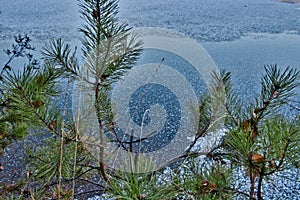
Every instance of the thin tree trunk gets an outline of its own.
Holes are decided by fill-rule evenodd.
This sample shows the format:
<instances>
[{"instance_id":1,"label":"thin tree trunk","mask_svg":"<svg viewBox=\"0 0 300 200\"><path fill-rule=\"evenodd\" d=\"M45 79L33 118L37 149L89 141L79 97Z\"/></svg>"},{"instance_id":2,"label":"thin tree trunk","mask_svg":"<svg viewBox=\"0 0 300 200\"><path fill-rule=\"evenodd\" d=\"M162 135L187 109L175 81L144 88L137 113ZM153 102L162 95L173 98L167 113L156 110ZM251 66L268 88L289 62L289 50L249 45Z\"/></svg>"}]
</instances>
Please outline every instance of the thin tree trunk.
<instances>
[{"instance_id":1,"label":"thin tree trunk","mask_svg":"<svg viewBox=\"0 0 300 200\"><path fill-rule=\"evenodd\" d=\"M254 199L255 184L255 176L252 169L250 169L250 199Z\"/></svg>"},{"instance_id":2,"label":"thin tree trunk","mask_svg":"<svg viewBox=\"0 0 300 200\"><path fill-rule=\"evenodd\" d=\"M264 172L264 167L263 165L260 171L260 173L258 185L258 189L257 196L258 200L263 200L262 195L262 184Z\"/></svg>"},{"instance_id":3,"label":"thin tree trunk","mask_svg":"<svg viewBox=\"0 0 300 200\"><path fill-rule=\"evenodd\" d=\"M104 135L102 122L101 117L101 112L99 102L99 84L97 84L95 94L95 106L97 115L97 119L99 128L100 138L100 156L99 160L100 172L106 182L110 181L109 180L106 173L104 161L104 150L105 152L104 145Z\"/></svg>"}]
</instances>

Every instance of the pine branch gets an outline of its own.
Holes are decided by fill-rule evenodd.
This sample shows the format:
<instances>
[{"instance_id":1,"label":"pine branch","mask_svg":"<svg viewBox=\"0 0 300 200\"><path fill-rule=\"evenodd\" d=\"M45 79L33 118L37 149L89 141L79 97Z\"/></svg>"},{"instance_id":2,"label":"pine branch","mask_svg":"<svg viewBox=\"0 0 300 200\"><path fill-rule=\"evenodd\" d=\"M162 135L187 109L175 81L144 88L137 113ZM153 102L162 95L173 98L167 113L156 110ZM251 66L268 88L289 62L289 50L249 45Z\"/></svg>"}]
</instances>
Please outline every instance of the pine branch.
<instances>
[{"instance_id":1,"label":"pine branch","mask_svg":"<svg viewBox=\"0 0 300 200\"><path fill-rule=\"evenodd\" d=\"M299 86L299 82L296 78L299 76L299 72L294 68L287 67L283 72L275 65L265 66L266 75L262 78L261 82L262 88L260 96L257 102L258 102L253 112L253 118L259 121L270 113L276 111L280 107L289 101L291 97L295 95L294 89Z\"/></svg>"},{"instance_id":2,"label":"pine branch","mask_svg":"<svg viewBox=\"0 0 300 200\"><path fill-rule=\"evenodd\" d=\"M299 81L297 81L297 77L299 76L299 72L295 69L288 67L282 72L276 65L265 66L266 75L262 78L261 82L262 88L261 93L259 97L255 99L255 104L251 105L247 110L252 110L252 116L248 119L243 121L242 125L246 128L244 129L250 128L252 133L252 137L255 139L259 134L259 123L266 117L271 114L276 112L281 107L289 102L291 97L295 95L294 89L299 85Z\"/></svg>"},{"instance_id":3,"label":"pine branch","mask_svg":"<svg viewBox=\"0 0 300 200\"><path fill-rule=\"evenodd\" d=\"M78 61L76 57L76 55L77 47L72 53L72 51L69 44L65 44L62 40L63 39L59 39L51 41L44 46L42 51L43 59L46 63L51 63L51 65L56 66L60 66L66 71L70 73L75 76L79 76L79 68Z\"/></svg>"},{"instance_id":4,"label":"pine branch","mask_svg":"<svg viewBox=\"0 0 300 200\"><path fill-rule=\"evenodd\" d=\"M225 93L221 95L224 95L223 100L221 99L219 100L223 103L223 107L227 115L226 122L225 124L227 124L229 129L230 128L237 126L244 119L243 110L241 100L234 92L232 88L231 77L231 73L223 70L219 73L221 74L214 73L212 77L213 79L214 80L219 81L217 82L222 81L222 87L224 92Z\"/></svg>"},{"instance_id":5,"label":"pine branch","mask_svg":"<svg viewBox=\"0 0 300 200\"><path fill-rule=\"evenodd\" d=\"M118 20L116 16L118 12L117 0L93 0L91 1L86 1L80 2L81 13L82 17L86 23L80 30L83 34L82 42L83 46L82 50L85 58L84 69L88 70L88 74L92 74L96 80L94 84L95 85L99 83L103 85L107 85L123 76L126 71L129 70L137 59L141 51L141 42L137 41L137 35L130 35L130 30L126 23L118 24Z\"/></svg>"}]
</instances>

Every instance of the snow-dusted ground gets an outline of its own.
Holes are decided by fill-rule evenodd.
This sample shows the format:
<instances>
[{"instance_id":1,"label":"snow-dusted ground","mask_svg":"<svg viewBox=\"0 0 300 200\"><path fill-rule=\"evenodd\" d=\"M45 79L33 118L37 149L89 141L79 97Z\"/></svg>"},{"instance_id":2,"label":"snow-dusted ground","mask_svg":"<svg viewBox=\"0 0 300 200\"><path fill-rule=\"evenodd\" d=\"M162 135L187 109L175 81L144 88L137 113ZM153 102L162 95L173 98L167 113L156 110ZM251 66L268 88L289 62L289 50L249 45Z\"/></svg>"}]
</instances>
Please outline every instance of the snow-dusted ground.
<instances>
[{"instance_id":1,"label":"snow-dusted ground","mask_svg":"<svg viewBox=\"0 0 300 200\"><path fill-rule=\"evenodd\" d=\"M298 200L300 196L300 169L290 169L280 172L278 172L271 176L267 179L263 181L263 187L262 191L264 199L279 199ZM206 136L198 141L192 149L192 151L199 152L203 152L208 151L215 145L219 142L221 138L225 133L226 129L222 129L215 133L210 133ZM249 178L245 176L245 170L241 168L237 169L233 172L233 180L238 180L231 185L231 188L237 189L237 190L242 192L249 193L249 184L250 186ZM159 178L163 180L162 182L169 182L172 174L171 169L167 167ZM114 199L108 198L106 194L101 195L103 196L96 196L88 199L91 200L112 200ZM199 167L208 160L203 156L198 157ZM242 200L246 197L240 194L239 196L235 196L234 200ZM188 200L191 198L187 198L181 197L184 199Z\"/></svg>"}]
</instances>

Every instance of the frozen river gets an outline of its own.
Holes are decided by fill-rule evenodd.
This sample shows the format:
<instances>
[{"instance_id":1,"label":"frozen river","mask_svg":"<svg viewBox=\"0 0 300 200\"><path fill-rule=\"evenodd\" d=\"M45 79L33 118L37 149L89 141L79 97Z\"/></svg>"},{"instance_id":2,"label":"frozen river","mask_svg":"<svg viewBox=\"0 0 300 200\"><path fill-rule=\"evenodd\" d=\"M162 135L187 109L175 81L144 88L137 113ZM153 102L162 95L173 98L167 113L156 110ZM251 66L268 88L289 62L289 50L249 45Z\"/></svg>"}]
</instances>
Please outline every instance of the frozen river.
<instances>
[{"instance_id":1,"label":"frozen river","mask_svg":"<svg viewBox=\"0 0 300 200\"><path fill-rule=\"evenodd\" d=\"M231 41L248 35L248 33L266 33L275 34L284 32L300 34L300 5L282 3L271 0L218 0L214 1L200 0L167 0L163 1L151 0L120 0L120 18L125 19L131 25L135 27L160 27L173 29L186 34L199 41ZM14 1L0 0L0 40L7 39L19 33L26 33L39 40L45 40L50 38L61 37L68 39L73 38L76 34L76 30L80 23L80 19L77 12L77 1L71 0L53 0L49 1L45 0L16 0Z\"/></svg>"},{"instance_id":2,"label":"frozen river","mask_svg":"<svg viewBox=\"0 0 300 200\"><path fill-rule=\"evenodd\" d=\"M236 89L244 95L251 94L256 90L259 79L258 75L262 73L264 64L277 64L281 66L292 66L300 69L300 4L290 4L269 0L218 0L214 1L200 0L166 0L162 1L152 0L120 0L120 19L127 21L132 27L156 27L174 29L200 42L207 50L219 68L232 71ZM17 0L13 1L0 0L0 50L5 49L11 45L14 36L20 33L28 34L33 40L33 44L39 49L48 40L60 37L77 45L79 36L77 31L81 23L78 13L77 1L71 0ZM4 63L6 56L3 51L0 51L0 63Z\"/></svg>"}]
</instances>

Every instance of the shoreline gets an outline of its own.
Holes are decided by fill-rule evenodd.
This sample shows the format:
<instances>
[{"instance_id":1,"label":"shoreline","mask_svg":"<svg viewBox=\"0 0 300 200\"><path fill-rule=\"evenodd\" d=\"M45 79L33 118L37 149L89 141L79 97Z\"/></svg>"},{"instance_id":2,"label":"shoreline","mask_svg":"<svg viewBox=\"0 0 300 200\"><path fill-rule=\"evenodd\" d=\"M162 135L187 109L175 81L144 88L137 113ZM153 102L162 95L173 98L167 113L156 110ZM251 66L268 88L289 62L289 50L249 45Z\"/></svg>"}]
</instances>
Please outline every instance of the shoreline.
<instances>
[{"instance_id":1,"label":"shoreline","mask_svg":"<svg viewBox=\"0 0 300 200\"><path fill-rule=\"evenodd\" d=\"M277 1L285 3L296 4L300 3L300 0L277 0Z\"/></svg>"}]
</instances>

